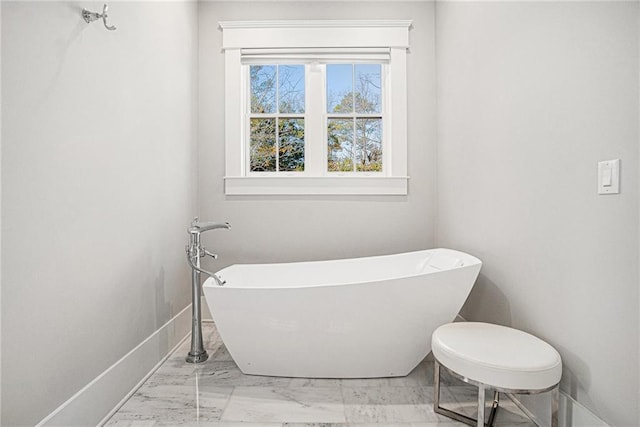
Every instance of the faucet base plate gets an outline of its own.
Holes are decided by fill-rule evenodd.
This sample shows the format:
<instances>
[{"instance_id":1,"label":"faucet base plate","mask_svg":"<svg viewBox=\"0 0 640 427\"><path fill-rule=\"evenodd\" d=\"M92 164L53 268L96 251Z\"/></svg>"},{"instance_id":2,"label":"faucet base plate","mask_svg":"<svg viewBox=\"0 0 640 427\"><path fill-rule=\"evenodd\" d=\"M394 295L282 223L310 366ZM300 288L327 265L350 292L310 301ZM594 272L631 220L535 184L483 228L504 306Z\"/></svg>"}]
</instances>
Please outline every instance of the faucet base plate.
<instances>
[{"instance_id":1,"label":"faucet base plate","mask_svg":"<svg viewBox=\"0 0 640 427\"><path fill-rule=\"evenodd\" d=\"M201 363L207 360L209 356L205 349L203 352L200 352L196 354L189 352L188 355L185 360L189 363Z\"/></svg>"}]
</instances>

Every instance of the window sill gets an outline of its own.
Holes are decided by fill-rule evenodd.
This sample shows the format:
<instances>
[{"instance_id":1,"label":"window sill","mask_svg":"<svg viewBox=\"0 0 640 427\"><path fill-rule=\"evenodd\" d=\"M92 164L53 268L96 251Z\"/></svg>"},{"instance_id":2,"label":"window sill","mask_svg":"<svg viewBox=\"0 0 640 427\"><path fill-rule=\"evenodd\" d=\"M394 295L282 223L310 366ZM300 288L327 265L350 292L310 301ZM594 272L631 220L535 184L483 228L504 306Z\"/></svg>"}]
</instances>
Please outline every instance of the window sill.
<instances>
[{"instance_id":1,"label":"window sill","mask_svg":"<svg viewBox=\"0 0 640 427\"><path fill-rule=\"evenodd\" d=\"M404 176L400 177L358 176L314 177L292 176L277 176L273 177L259 176L249 177L225 177L225 195L232 195L407 195L408 177Z\"/></svg>"}]
</instances>

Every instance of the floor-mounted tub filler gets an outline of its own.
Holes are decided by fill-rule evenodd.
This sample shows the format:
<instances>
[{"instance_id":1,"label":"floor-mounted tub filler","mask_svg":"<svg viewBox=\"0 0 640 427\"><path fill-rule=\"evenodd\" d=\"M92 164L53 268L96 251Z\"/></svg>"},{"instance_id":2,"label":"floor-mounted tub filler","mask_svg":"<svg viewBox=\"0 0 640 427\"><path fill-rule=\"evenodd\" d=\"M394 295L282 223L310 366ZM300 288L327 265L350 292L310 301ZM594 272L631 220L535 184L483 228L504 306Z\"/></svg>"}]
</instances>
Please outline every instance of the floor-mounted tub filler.
<instances>
[{"instance_id":1,"label":"floor-mounted tub filler","mask_svg":"<svg viewBox=\"0 0 640 427\"><path fill-rule=\"evenodd\" d=\"M314 378L367 378L405 376L431 351L431 335L438 326L453 321L468 296L481 268L482 261L466 253L447 249L433 249L392 255L339 260L274 264L238 264L222 269L213 277L206 280L203 286L205 296L218 330L231 355L243 373L259 375Z\"/></svg>"},{"instance_id":2,"label":"floor-mounted tub filler","mask_svg":"<svg viewBox=\"0 0 640 427\"><path fill-rule=\"evenodd\" d=\"M203 343L201 320L201 294L200 290L201 274L202 272L215 279L215 274L206 270L201 268L201 258L209 256L215 259L217 255L210 252L201 245L201 234L204 232L217 229L230 229L230 223L202 222L196 216L187 231L189 238L189 243L186 247L186 254L188 263L192 269L192 321L191 348L185 360L189 363L202 363L208 359L208 354L204 348Z\"/></svg>"}]
</instances>

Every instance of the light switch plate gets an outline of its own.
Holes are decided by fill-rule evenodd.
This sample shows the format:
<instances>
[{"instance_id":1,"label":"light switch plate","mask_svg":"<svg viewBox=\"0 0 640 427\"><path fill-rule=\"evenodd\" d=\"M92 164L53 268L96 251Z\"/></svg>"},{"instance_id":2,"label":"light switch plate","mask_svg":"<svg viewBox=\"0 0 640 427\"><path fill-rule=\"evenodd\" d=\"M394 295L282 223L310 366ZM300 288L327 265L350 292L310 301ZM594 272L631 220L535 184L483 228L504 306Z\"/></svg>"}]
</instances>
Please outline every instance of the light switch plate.
<instances>
[{"instance_id":1,"label":"light switch plate","mask_svg":"<svg viewBox=\"0 0 640 427\"><path fill-rule=\"evenodd\" d=\"M620 159L614 159L612 160L602 161L598 162L598 194L619 194L620 170Z\"/></svg>"}]
</instances>

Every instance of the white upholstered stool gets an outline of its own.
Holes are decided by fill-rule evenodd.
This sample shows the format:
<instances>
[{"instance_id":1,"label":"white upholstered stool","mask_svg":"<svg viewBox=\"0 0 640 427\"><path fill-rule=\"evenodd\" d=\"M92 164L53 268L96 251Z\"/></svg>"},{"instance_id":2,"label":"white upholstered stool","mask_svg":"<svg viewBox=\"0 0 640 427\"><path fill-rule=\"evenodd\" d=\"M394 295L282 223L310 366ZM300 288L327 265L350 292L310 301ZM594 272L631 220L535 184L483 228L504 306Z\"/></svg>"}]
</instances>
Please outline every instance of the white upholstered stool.
<instances>
[{"instance_id":1,"label":"white upholstered stool","mask_svg":"<svg viewBox=\"0 0 640 427\"><path fill-rule=\"evenodd\" d=\"M469 425L485 426L484 420L485 408L485 389L494 390L494 400L487 424L492 425L499 402L499 393L532 394L552 391L552 427L558 427L559 383L562 371L561 357L551 345L534 336L522 331L498 325L474 322L461 322L442 325L432 334L432 349L435 360L434 378L435 412L449 417ZM442 365L455 376L468 383L478 386L478 416L476 420L450 410L440 407L440 369Z\"/></svg>"}]
</instances>

